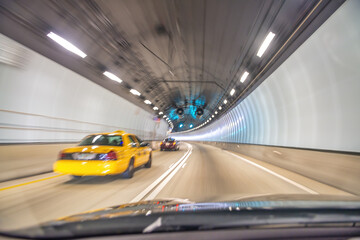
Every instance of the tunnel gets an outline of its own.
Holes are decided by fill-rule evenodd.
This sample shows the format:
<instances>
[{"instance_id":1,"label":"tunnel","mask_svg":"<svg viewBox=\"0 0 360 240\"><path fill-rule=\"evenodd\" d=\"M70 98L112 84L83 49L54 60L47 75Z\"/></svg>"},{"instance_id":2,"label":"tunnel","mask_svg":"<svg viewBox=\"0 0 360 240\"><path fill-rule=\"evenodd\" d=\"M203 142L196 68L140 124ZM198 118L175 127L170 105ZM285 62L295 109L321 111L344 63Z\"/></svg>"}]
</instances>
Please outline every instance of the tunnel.
<instances>
[{"instance_id":1,"label":"tunnel","mask_svg":"<svg viewBox=\"0 0 360 240\"><path fill-rule=\"evenodd\" d=\"M0 0L0 220L0 232L20 229L63 217L121 204L134 204L144 201L160 201L164 199L182 199L180 203L216 203L260 196L302 196L325 199L342 197L358 199L360 190L360 1L354 0L252 0L204 0L200 1L182 0L77 0ZM359 221L355 225L359 234Z\"/></svg>"}]
</instances>

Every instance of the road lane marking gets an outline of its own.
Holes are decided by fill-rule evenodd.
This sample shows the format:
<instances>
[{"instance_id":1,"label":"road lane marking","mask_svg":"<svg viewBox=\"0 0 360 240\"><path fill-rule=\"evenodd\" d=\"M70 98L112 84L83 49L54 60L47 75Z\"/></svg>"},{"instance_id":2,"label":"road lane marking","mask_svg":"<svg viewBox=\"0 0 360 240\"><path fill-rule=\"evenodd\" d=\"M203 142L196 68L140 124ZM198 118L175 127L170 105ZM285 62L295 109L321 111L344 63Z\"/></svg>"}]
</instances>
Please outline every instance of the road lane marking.
<instances>
[{"instance_id":1,"label":"road lane marking","mask_svg":"<svg viewBox=\"0 0 360 240\"><path fill-rule=\"evenodd\" d=\"M282 155L282 153L278 151L272 151L275 153L279 155Z\"/></svg>"},{"instance_id":2,"label":"road lane marking","mask_svg":"<svg viewBox=\"0 0 360 240\"><path fill-rule=\"evenodd\" d=\"M184 168L185 167L187 163L183 163L185 164L181 167Z\"/></svg>"},{"instance_id":3,"label":"road lane marking","mask_svg":"<svg viewBox=\"0 0 360 240\"><path fill-rule=\"evenodd\" d=\"M1 188L0 187L0 191L2 191L15 188L18 187L28 185L30 184L39 182L55 178L66 175L67 174L57 174L59 175L44 178L36 180L35 180L28 182L15 185L7 187Z\"/></svg>"},{"instance_id":4,"label":"road lane marking","mask_svg":"<svg viewBox=\"0 0 360 240\"><path fill-rule=\"evenodd\" d=\"M186 143L188 145L188 149L186 153L176 162L175 162L171 168L170 168L157 179L139 194L133 199L129 202L132 203L137 202L144 198L147 194L148 194L162 181L176 168L189 153L192 149L192 147L191 145Z\"/></svg>"},{"instance_id":5,"label":"road lane marking","mask_svg":"<svg viewBox=\"0 0 360 240\"><path fill-rule=\"evenodd\" d=\"M228 151L224 151L250 164L263 170L293 185L309 193L314 194L320 194L317 192L313 191L313 190L306 187L287 178L272 171L262 166L251 161L240 156L235 154Z\"/></svg>"},{"instance_id":6,"label":"road lane marking","mask_svg":"<svg viewBox=\"0 0 360 240\"><path fill-rule=\"evenodd\" d=\"M157 186L145 200L151 200L155 198L166 185L174 176L179 170L186 162L186 161L191 154L192 152L192 148L189 153L185 156L180 164L178 164L178 166Z\"/></svg>"}]
</instances>

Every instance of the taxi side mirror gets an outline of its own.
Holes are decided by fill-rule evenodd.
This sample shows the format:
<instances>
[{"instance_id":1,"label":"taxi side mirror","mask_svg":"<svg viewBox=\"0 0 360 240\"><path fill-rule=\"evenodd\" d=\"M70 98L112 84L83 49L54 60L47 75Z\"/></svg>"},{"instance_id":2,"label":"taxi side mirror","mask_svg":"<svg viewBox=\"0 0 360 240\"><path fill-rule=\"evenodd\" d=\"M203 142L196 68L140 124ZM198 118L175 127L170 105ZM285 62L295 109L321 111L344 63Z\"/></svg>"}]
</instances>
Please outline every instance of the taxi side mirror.
<instances>
[{"instance_id":1,"label":"taxi side mirror","mask_svg":"<svg viewBox=\"0 0 360 240\"><path fill-rule=\"evenodd\" d=\"M143 143L140 143L140 147L145 147L150 146L150 144L145 142L141 142Z\"/></svg>"}]
</instances>

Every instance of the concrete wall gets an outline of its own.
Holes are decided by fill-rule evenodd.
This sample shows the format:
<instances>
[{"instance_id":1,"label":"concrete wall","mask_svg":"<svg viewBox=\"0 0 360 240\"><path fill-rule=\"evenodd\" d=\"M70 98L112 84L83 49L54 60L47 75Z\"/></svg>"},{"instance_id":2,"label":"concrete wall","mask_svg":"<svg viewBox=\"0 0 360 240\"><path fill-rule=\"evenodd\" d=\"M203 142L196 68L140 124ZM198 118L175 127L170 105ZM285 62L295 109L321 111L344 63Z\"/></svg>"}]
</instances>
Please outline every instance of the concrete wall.
<instances>
[{"instance_id":1,"label":"concrete wall","mask_svg":"<svg viewBox=\"0 0 360 240\"><path fill-rule=\"evenodd\" d=\"M344 3L336 12L267 79L245 99L233 109L218 120L199 130L181 135L173 135L180 139L187 139L203 141L211 141L283 146L356 152L360 152L360 38L360 0L351 0Z\"/></svg>"},{"instance_id":2,"label":"concrete wall","mask_svg":"<svg viewBox=\"0 0 360 240\"><path fill-rule=\"evenodd\" d=\"M83 77L12 40L0 34L0 143L47 142L74 142L78 141L89 133L114 131L119 129L136 134L141 138L149 140L156 139L161 139L166 135L167 123L162 119L160 123L153 121L153 114L146 111Z\"/></svg>"},{"instance_id":3,"label":"concrete wall","mask_svg":"<svg viewBox=\"0 0 360 240\"><path fill-rule=\"evenodd\" d=\"M240 153L252 157L300 174L345 191L358 195L360 195L360 155L349 154L310 150L268 146L229 143L203 142L203 143L215 146L227 150Z\"/></svg>"}]
</instances>

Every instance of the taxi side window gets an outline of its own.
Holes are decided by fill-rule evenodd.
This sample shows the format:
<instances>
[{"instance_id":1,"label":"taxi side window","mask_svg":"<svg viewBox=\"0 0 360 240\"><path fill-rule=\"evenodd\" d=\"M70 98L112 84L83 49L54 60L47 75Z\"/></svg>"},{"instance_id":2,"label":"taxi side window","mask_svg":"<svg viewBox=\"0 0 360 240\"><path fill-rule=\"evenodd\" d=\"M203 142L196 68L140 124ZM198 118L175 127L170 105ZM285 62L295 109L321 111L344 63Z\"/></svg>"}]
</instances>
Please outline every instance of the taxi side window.
<instances>
[{"instance_id":1,"label":"taxi side window","mask_svg":"<svg viewBox=\"0 0 360 240\"><path fill-rule=\"evenodd\" d=\"M139 143L140 143L144 142L136 136L135 137Z\"/></svg>"},{"instance_id":2,"label":"taxi side window","mask_svg":"<svg viewBox=\"0 0 360 240\"><path fill-rule=\"evenodd\" d=\"M135 144L137 148L139 145L139 144L135 138L134 137L134 136L129 135L128 137L130 141L130 144Z\"/></svg>"}]
</instances>

